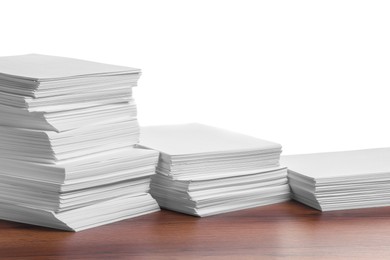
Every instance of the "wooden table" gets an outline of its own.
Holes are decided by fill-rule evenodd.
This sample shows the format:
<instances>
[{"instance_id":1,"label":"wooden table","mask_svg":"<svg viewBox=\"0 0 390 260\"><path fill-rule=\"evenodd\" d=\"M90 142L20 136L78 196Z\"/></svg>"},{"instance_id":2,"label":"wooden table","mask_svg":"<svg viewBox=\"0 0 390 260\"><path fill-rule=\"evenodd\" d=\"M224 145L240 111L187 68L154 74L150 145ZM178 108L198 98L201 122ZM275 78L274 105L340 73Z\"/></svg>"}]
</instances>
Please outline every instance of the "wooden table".
<instances>
[{"instance_id":1,"label":"wooden table","mask_svg":"<svg viewBox=\"0 0 390 260\"><path fill-rule=\"evenodd\" d=\"M390 207L332 212L323 213L292 201L284 203L235 212L204 218L198 218L164 210L156 213L76 233L66 232L5 221L0 221L0 259L24 259L29 258L42 259L192 259L204 258L209 259L280 259L390 259Z\"/></svg>"}]
</instances>

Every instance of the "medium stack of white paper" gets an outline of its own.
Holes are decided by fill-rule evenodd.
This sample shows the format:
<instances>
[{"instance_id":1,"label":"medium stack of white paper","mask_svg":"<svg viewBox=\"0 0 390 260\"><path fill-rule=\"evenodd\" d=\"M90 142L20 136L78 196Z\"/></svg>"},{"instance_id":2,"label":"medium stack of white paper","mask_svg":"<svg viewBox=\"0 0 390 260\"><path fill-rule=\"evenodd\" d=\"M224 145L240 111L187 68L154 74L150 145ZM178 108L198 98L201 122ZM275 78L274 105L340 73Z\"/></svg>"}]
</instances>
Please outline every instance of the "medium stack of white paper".
<instances>
[{"instance_id":1,"label":"medium stack of white paper","mask_svg":"<svg viewBox=\"0 0 390 260\"><path fill-rule=\"evenodd\" d=\"M160 208L149 193L150 176L154 173L158 158L158 152L133 148L139 139L139 128L136 116L136 107L132 97L132 87L136 86L140 73L139 69L104 64L68 58L31 54L18 56L0 57L0 165L0 218L56 228L77 231L156 211Z\"/></svg>"},{"instance_id":2,"label":"medium stack of white paper","mask_svg":"<svg viewBox=\"0 0 390 260\"><path fill-rule=\"evenodd\" d=\"M142 127L141 132L140 146L146 148L153 149L160 152L160 158L157 168L157 174L152 177L151 193L161 207L197 216L206 216L269 204L285 201L291 198L287 181L287 169L279 166L279 159L282 147L278 144L212 127L199 124L187 124L185 125L159 126Z\"/></svg>"},{"instance_id":3,"label":"medium stack of white paper","mask_svg":"<svg viewBox=\"0 0 390 260\"><path fill-rule=\"evenodd\" d=\"M281 161L283 165L288 167L289 179L294 199L319 210L324 211L390 206L390 148L373 149L323 153L283 156Z\"/></svg>"}]
</instances>

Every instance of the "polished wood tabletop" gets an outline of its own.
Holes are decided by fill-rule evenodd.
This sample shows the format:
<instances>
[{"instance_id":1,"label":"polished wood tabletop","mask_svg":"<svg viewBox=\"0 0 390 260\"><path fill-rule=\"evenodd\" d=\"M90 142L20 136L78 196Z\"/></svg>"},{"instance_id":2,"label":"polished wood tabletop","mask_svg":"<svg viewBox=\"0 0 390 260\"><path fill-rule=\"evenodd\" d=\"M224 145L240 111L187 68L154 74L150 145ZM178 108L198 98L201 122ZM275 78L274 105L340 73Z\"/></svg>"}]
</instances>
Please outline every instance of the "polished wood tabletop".
<instances>
[{"instance_id":1,"label":"polished wood tabletop","mask_svg":"<svg viewBox=\"0 0 390 260\"><path fill-rule=\"evenodd\" d=\"M0 259L169 259L390 259L390 207L328 212L320 212L293 201L203 218L199 218L165 210L151 214L75 233L62 231L5 221L0 221Z\"/></svg>"}]
</instances>

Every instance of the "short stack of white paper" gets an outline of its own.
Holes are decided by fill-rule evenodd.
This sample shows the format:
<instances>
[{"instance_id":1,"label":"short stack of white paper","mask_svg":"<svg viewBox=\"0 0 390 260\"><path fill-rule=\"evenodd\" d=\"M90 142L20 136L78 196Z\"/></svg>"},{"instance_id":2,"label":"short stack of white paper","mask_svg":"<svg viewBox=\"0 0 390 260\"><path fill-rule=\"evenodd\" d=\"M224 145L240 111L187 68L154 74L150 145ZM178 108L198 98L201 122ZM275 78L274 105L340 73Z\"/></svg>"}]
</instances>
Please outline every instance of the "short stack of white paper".
<instances>
[{"instance_id":1,"label":"short stack of white paper","mask_svg":"<svg viewBox=\"0 0 390 260\"><path fill-rule=\"evenodd\" d=\"M279 166L281 146L275 143L262 140L253 137L199 124L186 124L184 125L158 126L142 127L141 132L140 146L146 148L153 149L160 152L160 158L157 168L157 174L152 177L151 193L161 207L196 216L206 216L286 201L291 197L287 181L287 169Z\"/></svg>"},{"instance_id":2,"label":"short stack of white paper","mask_svg":"<svg viewBox=\"0 0 390 260\"><path fill-rule=\"evenodd\" d=\"M68 58L32 54L18 56L0 57L0 165L0 218L56 228L77 231L160 210L157 203L149 194L150 177L154 174L159 152L133 148L139 140L139 128L137 120L136 106L132 98L132 87L136 86L141 71L137 69Z\"/></svg>"},{"instance_id":3,"label":"short stack of white paper","mask_svg":"<svg viewBox=\"0 0 390 260\"><path fill-rule=\"evenodd\" d=\"M390 148L373 149L323 153L282 156L281 164L288 167L288 175L294 199L307 205L322 211L327 211L375 207L390 206Z\"/></svg>"}]
</instances>

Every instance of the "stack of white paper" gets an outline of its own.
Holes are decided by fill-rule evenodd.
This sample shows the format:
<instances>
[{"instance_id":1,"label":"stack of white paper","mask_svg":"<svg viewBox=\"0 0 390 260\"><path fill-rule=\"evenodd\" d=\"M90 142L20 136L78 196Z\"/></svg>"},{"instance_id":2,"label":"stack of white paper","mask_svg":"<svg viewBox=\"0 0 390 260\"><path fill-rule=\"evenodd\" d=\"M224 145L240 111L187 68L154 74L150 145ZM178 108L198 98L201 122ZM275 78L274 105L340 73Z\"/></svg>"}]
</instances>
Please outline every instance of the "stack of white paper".
<instances>
[{"instance_id":1,"label":"stack of white paper","mask_svg":"<svg viewBox=\"0 0 390 260\"><path fill-rule=\"evenodd\" d=\"M32 54L0 58L0 165L0 218L56 228L76 231L156 211L159 207L156 202L149 194L150 177L154 173L158 158L158 152L133 148L139 139L139 128L136 116L136 107L132 97L132 87L136 86L140 73L139 69L104 64L68 58Z\"/></svg>"},{"instance_id":2,"label":"stack of white paper","mask_svg":"<svg viewBox=\"0 0 390 260\"><path fill-rule=\"evenodd\" d=\"M206 216L285 201L290 197L287 181L287 169L279 166L279 159L281 151L281 145L213 127L197 124L187 124L184 125L141 127L141 135L140 146L146 148L153 149L160 152L160 158L157 168L157 174L152 177L151 193L161 207L197 216Z\"/></svg>"},{"instance_id":3,"label":"stack of white paper","mask_svg":"<svg viewBox=\"0 0 390 260\"><path fill-rule=\"evenodd\" d=\"M322 211L327 211L349 209L390 206L390 148L373 149L337 152L297 155L283 156L281 164L288 167L290 185L293 193L293 198L305 204Z\"/></svg>"}]
</instances>

